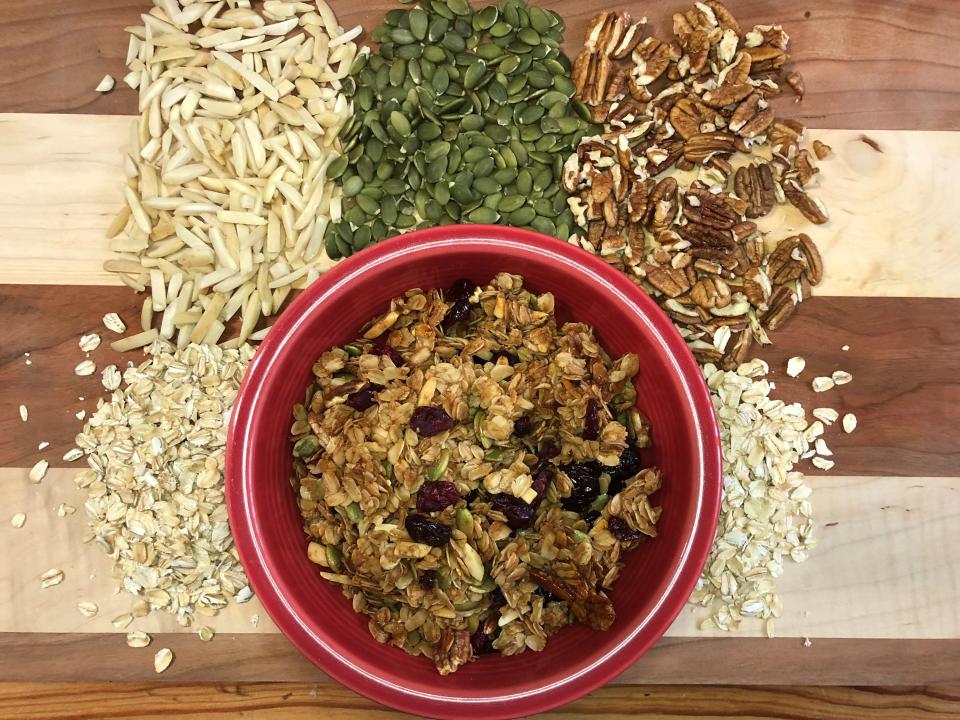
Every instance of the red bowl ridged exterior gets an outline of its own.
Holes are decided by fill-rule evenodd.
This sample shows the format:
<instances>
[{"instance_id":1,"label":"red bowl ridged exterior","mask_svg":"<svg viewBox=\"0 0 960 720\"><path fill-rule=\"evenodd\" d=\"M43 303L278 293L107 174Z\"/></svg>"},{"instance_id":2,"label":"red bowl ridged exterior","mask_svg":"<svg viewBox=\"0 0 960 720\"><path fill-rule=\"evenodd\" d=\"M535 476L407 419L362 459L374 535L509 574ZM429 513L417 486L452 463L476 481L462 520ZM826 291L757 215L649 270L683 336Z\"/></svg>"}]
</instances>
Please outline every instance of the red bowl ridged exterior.
<instances>
[{"instance_id":1,"label":"red bowl ridged exterior","mask_svg":"<svg viewBox=\"0 0 960 720\"><path fill-rule=\"evenodd\" d=\"M575 699L605 683L626 669L666 631L691 593L713 541L719 505L721 472L719 439L711 401L695 361L668 318L622 273L572 245L534 233L505 227L476 225L433 228L385 241L342 262L303 292L276 322L247 371L233 414L227 454L226 485L230 520L236 545L253 587L270 616L302 653L337 680L377 701L411 713L459 720L513 717L547 710ZM610 630L602 634L581 626L568 627L549 640L545 651L511 657L485 656L448 677L439 677L430 661L378 643L368 634L366 618L355 613L338 588L324 581L306 557L306 542L289 480L291 468L288 434L293 404L302 402L314 360L326 349L351 340L364 322L386 309L389 299L412 287L443 288L461 276L483 283L502 270L522 275L531 290L554 292L559 319L589 322L612 357L630 351L639 355L638 406L652 421L654 446L644 454L645 462L662 468L664 479L659 537L632 552L611 595L618 617Z\"/></svg>"}]
</instances>

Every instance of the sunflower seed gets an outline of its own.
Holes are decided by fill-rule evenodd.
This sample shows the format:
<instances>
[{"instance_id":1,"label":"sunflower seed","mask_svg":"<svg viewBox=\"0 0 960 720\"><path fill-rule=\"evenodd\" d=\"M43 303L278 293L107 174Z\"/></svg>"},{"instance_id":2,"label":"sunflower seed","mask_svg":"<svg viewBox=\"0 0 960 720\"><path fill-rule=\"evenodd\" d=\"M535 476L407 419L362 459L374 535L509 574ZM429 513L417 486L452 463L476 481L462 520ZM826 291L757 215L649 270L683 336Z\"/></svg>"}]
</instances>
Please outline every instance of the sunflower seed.
<instances>
[{"instance_id":1,"label":"sunflower seed","mask_svg":"<svg viewBox=\"0 0 960 720\"><path fill-rule=\"evenodd\" d=\"M22 422L27 422L29 417L28 407L22 403L19 407L19 415Z\"/></svg>"},{"instance_id":2,"label":"sunflower seed","mask_svg":"<svg viewBox=\"0 0 960 720\"><path fill-rule=\"evenodd\" d=\"M26 521L26 514L21 512L12 515L11 522L12 527L18 529L23 527Z\"/></svg>"}]
</instances>

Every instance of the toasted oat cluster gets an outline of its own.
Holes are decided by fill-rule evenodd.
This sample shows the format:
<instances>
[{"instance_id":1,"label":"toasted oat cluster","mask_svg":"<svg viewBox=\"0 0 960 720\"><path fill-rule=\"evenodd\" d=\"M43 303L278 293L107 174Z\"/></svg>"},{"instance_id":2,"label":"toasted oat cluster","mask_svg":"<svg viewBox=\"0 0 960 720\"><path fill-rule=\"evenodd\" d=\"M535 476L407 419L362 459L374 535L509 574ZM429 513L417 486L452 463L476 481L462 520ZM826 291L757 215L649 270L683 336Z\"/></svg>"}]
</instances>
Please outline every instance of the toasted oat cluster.
<instances>
[{"instance_id":1,"label":"toasted oat cluster","mask_svg":"<svg viewBox=\"0 0 960 720\"><path fill-rule=\"evenodd\" d=\"M639 370L638 357L630 353L613 362L585 323L556 323L553 295L529 293L519 275L499 274L484 288L462 279L445 292L412 290L392 301L389 311L366 326L356 342L325 352L317 361L305 405L295 406L292 433L296 484L311 560L323 567L322 577L340 585L356 611L369 615L369 628L375 639L433 659L440 674L448 674L482 653L498 652L508 655L545 648L546 638L575 621L603 631L614 622L614 607L605 592L619 576L624 553L655 534L660 511L649 498L661 486L658 470L643 467L641 451L651 443L647 421L638 411L632 378Z\"/></svg>"}]
</instances>

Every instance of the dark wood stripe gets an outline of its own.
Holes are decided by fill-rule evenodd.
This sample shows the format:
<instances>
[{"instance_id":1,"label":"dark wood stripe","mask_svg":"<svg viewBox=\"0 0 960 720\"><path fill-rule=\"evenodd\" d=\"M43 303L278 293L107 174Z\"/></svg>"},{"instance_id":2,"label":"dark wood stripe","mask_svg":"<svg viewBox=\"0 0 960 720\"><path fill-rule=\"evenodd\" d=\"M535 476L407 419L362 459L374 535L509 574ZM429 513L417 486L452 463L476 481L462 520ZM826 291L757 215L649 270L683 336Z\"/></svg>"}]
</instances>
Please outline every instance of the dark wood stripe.
<instances>
[{"instance_id":1,"label":"dark wood stripe","mask_svg":"<svg viewBox=\"0 0 960 720\"><path fill-rule=\"evenodd\" d=\"M775 345L759 352L771 364L779 398L801 402L808 411L819 405L857 414L860 426L849 436L835 426L825 436L838 462L832 474L880 476L960 476L960 454L955 429L960 423L960 299L833 298L816 296L804 304L775 339ZM100 370L109 363L138 362L142 356L136 351L118 357L107 345L116 336L102 328L101 317L107 311L117 311L131 327L139 327L139 308L142 298L125 287L0 286L0 313L5 320L0 347L0 456L0 467L30 467L38 460L37 443L48 440L53 446L44 454L55 467L68 465L59 460L82 425L73 415L81 406L91 412L103 392L99 374L77 378L72 369L84 358L76 343L81 332L99 331L105 342L91 355ZM825 393L813 393L809 384L814 375L829 374L839 368L853 373L854 382ZM808 368L798 380L787 377L784 371L787 357L804 355ZM30 422L21 424L16 409L23 402L30 410ZM26 366L24 352L31 352L32 365ZM851 347L849 352L840 351L844 343Z\"/></svg>"},{"instance_id":2,"label":"dark wood stripe","mask_svg":"<svg viewBox=\"0 0 960 720\"><path fill-rule=\"evenodd\" d=\"M0 683L0 715L31 720L54 718L61 720L115 719L152 720L174 717L185 720L255 717L259 720L314 720L319 716L333 720L394 720L415 717L387 709L343 687L297 683L187 684L142 684L126 683L72 684L26 683ZM883 688L774 686L770 687L624 686L606 686L585 698L534 718L620 720L639 718L658 720L750 718L754 720L884 720L924 718L928 720L947 720L960 714L960 689L957 685Z\"/></svg>"},{"instance_id":3,"label":"dark wood stripe","mask_svg":"<svg viewBox=\"0 0 960 720\"><path fill-rule=\"evenodd\" d=\"M718 638L669 638L661 640L650 652L615 680L613 684L719 684L764 685L791 684L871 686L960 682L960 640L813 639L809 648L798 638L745 638L735 636ZM336 684L307 660L282 636L273 634L217 635L211 643L203 643L192 633L154 635L149 649L134 650L125 645L123 634L80 634L0 633L0 682L96 682L107 681L132 682L301 682ZM163 675L154 674L153 653L162 646L171 648L177 659Z\"/></svg>"},{"instance_id":4,"label":"dark wood stripe","mask_svg":"<svg viewBox=\"0 0 960 720\"><path fill-rule=\"evenodd\" d=\"M806 79L807 95L800 106L785 98L780 110L805 119L814 127L880 129L958 129L960 120L960 5L950 0L905 3L893 0L813 0L800 4L785 4L776 0L728 0L742 26L781 22L790 34L796 65ZM4 31L0 36L0 112L36 112L135 113L136 94L119 81L126 71L123 64L127 39L121 28L138 21L139 13L149 9L147 0L92 0L66 5L56 0L35 0L29 3L6 3L0 18ZM555 0L536 3L556 8L568 20L568 51L575 52L580 47L587 20L599 10L623 9L648 16L658 35L670 29L669 15L690 5L686 0L654 0L641 4L631 0ZM395 2L375 0L361 3L330 0L344 28L360 23L369 31ZM118 80L118 89L104 97L93 90L106 72Z\"/></svg>"}]
</instances>

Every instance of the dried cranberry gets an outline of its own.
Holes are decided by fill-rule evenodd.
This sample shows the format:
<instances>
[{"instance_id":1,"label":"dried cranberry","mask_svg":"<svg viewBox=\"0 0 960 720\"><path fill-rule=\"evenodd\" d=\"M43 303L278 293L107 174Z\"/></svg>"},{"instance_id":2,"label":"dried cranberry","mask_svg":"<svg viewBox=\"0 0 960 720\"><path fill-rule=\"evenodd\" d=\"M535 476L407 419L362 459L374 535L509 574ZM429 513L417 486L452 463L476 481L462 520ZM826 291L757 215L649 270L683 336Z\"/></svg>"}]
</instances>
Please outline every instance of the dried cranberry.
<instances>
[{"instance_id":1,"label":"dried cranberry","mask_svg":"<svg viewBox=\"0 0 960 720\"><path fill-rule=\"evenodd\" d=\"M448 302L454 302L460 299L468 298L476 288L476 284L466 278L459 278L453 282L444 294L444 299Z\"/></svg>"},{"instance_id":2,"label":"dried cranberry","mask_svg":"<svg viewBox=\"0 0 960 720\"><path fill-rule=\"evenodd\" d=\"M536 508L521 499L505 493L492 496L492 508L505 516L507 525L512 529L517 530L531 527L534 523Z\"/></svg>"},{"instance_id":3,"label":"dried cranberry","mask_svg":"<svg viewBox=\"0 0 960 720\"><path fill-rule=\"evenodd\" d=\"M549 460L559 455L560 451L555 442L548 438L541 441L537 453L538 458L542 460Z\"/></svg>"},{"instance_id":4,"label":"dried cranberry","mask_svg":"<svg viewBox=\"0 0 960 720\"><path fill-rule=\"evenodd\" d=\"M446 330L465 318L469 313L471 306L469 298L477 286L468 279L458 279L453 283L445 294L445 301L451 304L442 322L442 328Z\"/></svg>"},{"instance_id":5,"label":"dried cranberry","mask_svg":"<svg viewBox=\"0 0 960 720\"><path fill-rule=\"evenodd\" d=\"M601 516L601 512L593 510L595 511L590 511L586 514L582 516L583 519L589 527L592 527Z\"/></svg>"},{"instance_id":6,"label":"dried cranberry","mask_svg":"<svg viewBox=\"0 0 960 720\"><path fill-rule=\"evenodd\" d=\"M386 335L383 335L374 342L374 347L380 355L385 355L391 359L395 366L399 367L405 365L405 360L399 352L388 343Z\"/></svg>"},{"instance_id":7,"label":"dried cranberry","mask_svg":"<svg viewBox=\"0 0 960 720\"><path fill-rule=\"evenodd\" d=\"M469 507L473 502L478 497L479 493L477 489L474 489L469 491L467 495L463 497Z\"/></svg>"},{"instance_id":8,"label":"dried cranberry","mask_svg":"<svg viewBox=\"0 0 960 720\"><path fill-rule=\"evenodd\" d=\"M542 588L538 586L533 593L534 595L538 595L544 598L544 605L550 602L560 601L560 598L559 598L549 591Z\"/></svg>"},{"instance_id":9,"label":"dried cranberry","mask_svg":"<svg viewBox=\"0 0 960 720\"><path fill-rule=\"evenodd\" d=\"M425 515L417 514L409 514L405 521L405 527L413 542L426 544L435 547L442 547L448 543L451 537L451 528L433 520Z\"/></svg>"},{"instance_id":10,"label":"dried cranberry","mask_svg":"<svg viewBox=\"0 0 960 720\"><path fill-rule=\"evenodd\" d=\"M435 570L430 569L420 572L419 583L420 587L425 590L430 590L434 588L436 584L436 578L437 574Z\"/></svg>"},{"instance_id":11,"label":"dried cranberry","mask_svg":"<svg viewBox=\"0 0 960 720\"><path fill-rule=\"evenodd\" d=\"M457 502L461 497L455 485L447 481L425 482L417 494L416 509L420 512L428 512L439 511Z\"/></svg>"},{"instance_id":12,"label":"dried cranberry","mask_svg":"<svg viewBox=\"0 0 960 720\"><path fill-rule=\"evenodd\" d=\"M643 534L633 529L622 519L616 516L610 516L607 521L607 526L611 533L619 540L623 542L636 542L643 539Z\"/></svg>"},{"instance_id":13,"label":"dried cranberry","mask_svg":"<svg viewBox=\"0 0 960 720\"><path fill-rule=\"evenodd\" d=\"M441 407L433 406L420 406L414 410L409 423L410 427L420 435L426 437L430 437L449 430L454 426L455 422Z\"/></svg>"},{"instance_id":14,"label":"dried cranberry","mask_svg":"<svg viewBox=\"0 0 960 720\"><path fill-rule=\"evenodd\" d=\"M539 497L546 489L553 476L553 467L548 463L544 461L539 461L532 471L532 487L537 493Z\"/></svg>"},{"instance_id":15,"label":"dried cranberry","mask_svg":"<svg viewBox=\"0 0 960 720\"><path fill-rule=\"evenodd\" d=\"M561 467L573 483L573 490L570 496L561 501L564 509L583 514L587 512L592 502L600 493L599 481L601 469L597 462L578 462L568 464Z\"/></svg>"},{"instance_id":16,"label":"dried cranberry","mask_svg":"<svg viewBox=\"0 0 960 720\"><path fill-rule=\"evenodd\" d=\"M375 394L384 388L380 385L371 383L364 386L360 389L350 394L346 398L345 403L350 407L358 411L363 411L376 404Z\"/></svg>"},{"instance_id":17,"label":"dried cranberry","mask_svg":"<svg viewBox=\"0 0 960 720\"><path fill-rule=\"evenodd\" d=\"M485 623L481 623L470 639L471 645L474 655L479 655L497 652L493 646L493 642L496 636L487 634L484 627Z\"/></svg>"},{"instance_id":18,"label":"dried cranberry","mask_svg":"<svg viewBox=\"0 0 960 720\"><path fill-rule=\"evenodd\" d=\"M453 303L447 311L441 324L442 328L445 332L469 315L471 305L468 299L460 299Z\"/></svg>"},{"instance_id":19,"label":"dried cranberry","mask_svg":"<svg viewBox=\"0 0 960 720\"><path fill-rule=\"evenodd\" d=\"M600 413L601 405L596 399L591 397L587 400L586 412L584 420L583 439L588 440L595 440L599 438L600 430Z\"/></svg>"},{"instance_id":20,"label":"dried cranberry","mask_svg":"<svg viewBox=\"0 0 960 720\"><path fill-rule=\"evenodd\" d=\"M525 437L532 431L532 422L529 416L524 415L518 418L514 422L513 434L517 437Z\"/></svg>"},{"instance_id":21,"label":"dried cranberry","mask_svg":"<svg viewBox=\"0 0 960 720\"><path fill-rule=\"evenodd\" d=\"M641 469L641 457L639 452L634 446L627 446L622 452L617 465L606 470L610 476L611 480L608 490L608 494L612 496L620 492L624 487L626 481L637 474Z\"/></svg>"},{"instance_id":22,"label":"dried cranberry","mask_svg":"<svg viewBox=\"0 0 960 720\"><path fill-rule=\"evenodd\" d=\"M499 608L507 604L501 588L499 586L494 588L489 594L491 607L495 608Z\"/></svg>"}]
</instances>

